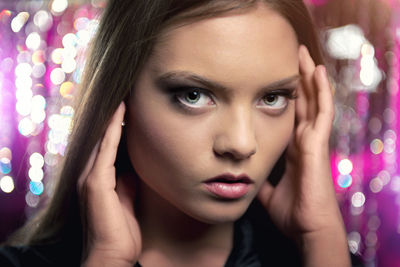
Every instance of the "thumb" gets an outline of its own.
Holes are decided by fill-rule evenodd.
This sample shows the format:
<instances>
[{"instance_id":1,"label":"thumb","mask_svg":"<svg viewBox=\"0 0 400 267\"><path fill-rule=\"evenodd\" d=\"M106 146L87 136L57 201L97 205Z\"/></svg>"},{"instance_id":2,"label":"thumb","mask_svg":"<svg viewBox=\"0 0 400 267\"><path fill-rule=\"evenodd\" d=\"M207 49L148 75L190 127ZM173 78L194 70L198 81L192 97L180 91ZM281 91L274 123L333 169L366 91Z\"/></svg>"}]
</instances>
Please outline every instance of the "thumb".
<instances>
[{"instance_id":1,"label":"thumb","mask_svg":"<svg viewBox=\"0 0 400 267\"><path fill-rule=\"evenodd\" d=\"M137 188L137 183L135 177L132 176L128 174L123 174L117 178L116 191L120 201L123 206L123 207L127 208L127 210L133 211L134 209L134 204L136 196Z\"/></svg>"}]
</instances>

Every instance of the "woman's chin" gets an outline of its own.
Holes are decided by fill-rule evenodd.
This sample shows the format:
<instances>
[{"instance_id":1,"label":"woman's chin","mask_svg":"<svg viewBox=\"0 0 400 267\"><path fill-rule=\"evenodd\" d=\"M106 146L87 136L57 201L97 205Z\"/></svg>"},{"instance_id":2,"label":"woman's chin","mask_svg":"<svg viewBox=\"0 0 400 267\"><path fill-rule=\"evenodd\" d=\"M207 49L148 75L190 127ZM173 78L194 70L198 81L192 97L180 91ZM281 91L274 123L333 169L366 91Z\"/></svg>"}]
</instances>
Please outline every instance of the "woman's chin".
<instances>
[{"instance_id":1,"label":"woman's chin","mask_svg":"<svg viewBox=\"0 0 400 267\"><path fill-rule=\"evenodd\" d=\"M249 205L244 203L221 203L224 205L218 205L211 207L204 207L204 209L196 210L192 210L185 213L191 217L201 222L209 224L222 224L235 222L237 220L245 213Z\"/></svg>"}]
</instances>

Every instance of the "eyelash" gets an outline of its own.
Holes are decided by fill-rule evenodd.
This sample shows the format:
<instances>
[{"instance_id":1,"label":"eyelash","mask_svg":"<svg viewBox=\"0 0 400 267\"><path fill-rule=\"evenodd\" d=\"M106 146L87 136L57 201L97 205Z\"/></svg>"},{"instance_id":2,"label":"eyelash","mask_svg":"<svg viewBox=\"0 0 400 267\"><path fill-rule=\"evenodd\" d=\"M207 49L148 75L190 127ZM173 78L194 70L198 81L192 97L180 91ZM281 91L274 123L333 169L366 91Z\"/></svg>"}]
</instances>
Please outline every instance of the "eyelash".
<instances>
[{"instance_id":1,"label":"eyelash","mask_svg":"<svg viewBox=\"0 0 400 267\"><path fill-rule=\"evenodd\" d=\"M172 94L173 101L181 107L186 110L195 111L202 107L196 107L189 105L191 104L183 103L186 101L181 98L185 96L185 94L197 91L200 95L204 95L212 101L211 105L215 105L215 103L211 93L207 90L197 87L174 87L166 89ZM259 101L263 101L267 97L271 96L280 97L284 97L286 102L284 107L278 108L268 107L268 109L274 110L281 111L285 110L288 104L288 100L292 100L298 98L294 89L287 88L283 88L266 93ZM266 103L264 106L268 106Z\"/></svg>"},{"instance_id":2,"label":"eyelash","mask_svg":"<svg viewBox=\"0 0 400 267\"><path fill-rule=\"evenodd\" d=\"M279 111L281 111L285 110L288 104L289 100L292 100L297 98L297 96L295 92L295 90L291 89L287 88L289 89L279 89L268 93L261 98L260 102L264 102L265 104L260 106L268 106L268 109ZM284 98L285 103L283 107L274 107L265 103L264 100L268 97L274 97L278 98L277 102L279 99L280 98Z\"/></svg>"},{"instance_id":3,"label":"eyelash","mask_svg":"<svg viewBox=\"0 0 400 267\"><path fill-rule=\"evenodd\" d=\"M211 93L207 90L197 87L173 87L175 88L170 88L166 89L171 93L173 102L186 110L191 111L195 111L199 110L200 107L196 107L187 103L183 103L186 101L182 100L182 99L185 95L186 94L197 91L200 95L201 96L206 96L213 104L210 105L215 105L215 103L213 97L211 97Z\"/></svg>"}]
</instances>

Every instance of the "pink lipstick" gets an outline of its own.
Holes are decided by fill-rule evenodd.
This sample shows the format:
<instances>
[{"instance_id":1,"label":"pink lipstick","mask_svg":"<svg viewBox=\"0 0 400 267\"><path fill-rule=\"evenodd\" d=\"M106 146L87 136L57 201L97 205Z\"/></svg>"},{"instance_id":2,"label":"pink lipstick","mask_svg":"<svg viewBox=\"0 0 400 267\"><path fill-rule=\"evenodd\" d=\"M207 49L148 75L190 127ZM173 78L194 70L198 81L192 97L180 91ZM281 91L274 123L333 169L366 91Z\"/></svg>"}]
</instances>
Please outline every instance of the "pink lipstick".
<instances>
[{"instance_id":1,"label":"pink lipstick","mask_svg":"<svg viewBox=\"0 0 400 267\"><path fill-rule=\"evenodd\" d=\"M246 195L249 190L251 186L254 182L246 175L241 175L237 176L230 174L223 174L207 180L204 182L207 190L216 196L223 199L238 199Z\"/></svg>"}]
</instances>

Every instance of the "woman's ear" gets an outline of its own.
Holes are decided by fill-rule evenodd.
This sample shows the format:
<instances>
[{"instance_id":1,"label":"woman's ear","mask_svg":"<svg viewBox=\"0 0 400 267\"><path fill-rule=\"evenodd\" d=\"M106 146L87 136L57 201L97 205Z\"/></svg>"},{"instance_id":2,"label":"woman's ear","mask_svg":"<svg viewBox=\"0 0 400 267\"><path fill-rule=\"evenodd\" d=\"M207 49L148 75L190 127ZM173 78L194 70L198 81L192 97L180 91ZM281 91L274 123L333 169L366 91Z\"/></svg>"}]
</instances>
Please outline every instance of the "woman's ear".
<instances>
[{"instance_id":1,"label":"woman's ear","mask_svg":"<svg viewBox=\"0 0 400 267\"><path fill-rule=\"evenodd\" d=\"M122 123L122 127L123 126L127 125L128 117L128 115L127 115L129 111L129 96L127 96L123 101L125 105L126 109L125 110L124 118ZM123 134L125 131L125 126L123 129Z\"/></svg>"},{"instance_id":2,"label":"woman's ear","mask_svg":"<svg viewBox=\"0 0 400 267\"><path fill-rule=\"evenodd\" d=\"M128 100L129 96L122 101L124 102L126 109L125 110L124 118L122 124L122 132L120 142L118 148L115 164L117 175L120 174L130 172L133 168L130 162L127 146L126 137L126 128L125 126L129 123L128 116L129 101Z\"/></svg>"}]
</instances>

